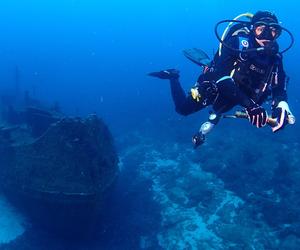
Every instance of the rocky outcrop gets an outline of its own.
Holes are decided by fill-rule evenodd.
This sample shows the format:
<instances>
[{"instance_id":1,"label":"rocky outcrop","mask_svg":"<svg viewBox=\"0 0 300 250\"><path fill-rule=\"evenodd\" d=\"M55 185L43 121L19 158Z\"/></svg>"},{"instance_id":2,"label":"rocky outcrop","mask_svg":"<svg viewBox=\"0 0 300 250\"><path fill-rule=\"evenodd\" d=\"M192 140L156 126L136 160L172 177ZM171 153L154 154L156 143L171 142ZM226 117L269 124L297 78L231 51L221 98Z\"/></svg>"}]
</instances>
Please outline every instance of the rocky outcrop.
<instances>
[{"instance_id":1,"label":"rocky outcrop","mask_svg":"<svg viewBox=\"0 0 300 250\"><path fill-rule=\"evenodd\" d=\"M68 235L80 234L92 226L92 222L101 210L102 203L117 177L118 173L118 160L111 135L107 127L97 116L93 115L86 119L74 118L64 118L50 119L47 113L38 112L39 116L45 119L33 119L31 124L23 124L9 128L5 126L0 134L1 145L0 149L1 159L1 186L8 199L24 211L35 222L57 233ZM45 121L50 121L47 128Z\"/></svg>"}]
</instances>

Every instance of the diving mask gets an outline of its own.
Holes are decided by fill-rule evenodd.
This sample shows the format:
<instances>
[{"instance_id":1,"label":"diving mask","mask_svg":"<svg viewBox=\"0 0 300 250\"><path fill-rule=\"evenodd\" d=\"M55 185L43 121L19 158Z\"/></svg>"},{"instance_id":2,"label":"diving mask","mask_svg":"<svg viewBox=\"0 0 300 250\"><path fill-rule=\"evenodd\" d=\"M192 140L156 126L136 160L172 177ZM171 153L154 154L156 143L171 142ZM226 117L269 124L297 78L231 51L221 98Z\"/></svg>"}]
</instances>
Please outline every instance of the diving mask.
<instances>
[{"instance_id":1,"label":"diving mask","mask_svg":"<svg viewBox=\"0 0 300 250\"><path fill-rule=\"evenodd\" d=\"M260 21L257 22L253 24L253 29L255 37L260 40L267 40L271 41L275 40L281 35L282 31L282 27L277 23L271 23Z\"/></svg>"}]
</instances>

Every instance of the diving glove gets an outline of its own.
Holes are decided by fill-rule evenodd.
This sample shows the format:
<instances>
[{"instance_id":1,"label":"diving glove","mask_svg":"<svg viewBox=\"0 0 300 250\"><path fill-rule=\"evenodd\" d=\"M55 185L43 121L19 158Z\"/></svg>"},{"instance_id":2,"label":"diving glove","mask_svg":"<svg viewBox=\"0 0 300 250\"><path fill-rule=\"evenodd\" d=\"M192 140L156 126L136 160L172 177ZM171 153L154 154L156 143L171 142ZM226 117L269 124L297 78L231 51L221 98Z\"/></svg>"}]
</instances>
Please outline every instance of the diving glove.
<instances>
[{"instance_id":1,"label":"diving glove","mask_svg":"<svg viewBox=\"0 0 300 250\"><path fill-rule=\"evenodd\" d=\"M277 107L273 110L272 115L273 118L276 118L278 124L274 127L272 129L273 132L277 132L278 130L282 129L288 124L294 124L295 122L295 118L291 112L287 103L288 102L282 101L278 103Z\"/></svg>"},{"instance_id":2,"label":"diving glove","mask_svg":"<svg viewBox=\"0 0 300 250\"><path fill-rule=\"evenodd\" d=\"M268 116L266 110L262 107L257 104L253 104L253 105L247 108L246 107L246 112L248 116L250 123L258 128L264 127L267 123L267 120Z\"/></svg>"},{"instance_id":3,"label":"diving glove","mask_svg":"<svg viewBox=\"0 0 300 250\"><path fill-rule=\"evenodd\" d=\"M168 69L166 70L155 72L148 73L149 76L156 77L162 79L178 79L180 75L179 76L180 71L175 69Z\"/></svg>"}]
</instances>

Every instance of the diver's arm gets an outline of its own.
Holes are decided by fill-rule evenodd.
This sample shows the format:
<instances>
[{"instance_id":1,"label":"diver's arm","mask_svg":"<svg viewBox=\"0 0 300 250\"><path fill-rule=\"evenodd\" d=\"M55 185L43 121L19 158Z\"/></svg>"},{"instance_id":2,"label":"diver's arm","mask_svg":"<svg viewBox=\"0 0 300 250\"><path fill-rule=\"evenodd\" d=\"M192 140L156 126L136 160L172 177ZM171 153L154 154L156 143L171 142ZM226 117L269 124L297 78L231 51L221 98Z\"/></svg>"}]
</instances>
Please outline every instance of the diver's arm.
<instances>
[{"instance_id":1,"label":"diver's arm","mask_svg":"<svg viewBox=\"0 0 300 250\"><path fill-rule=\"evenodd\" d=\"M283 68L283 63L281 58L278 58L278 62L273 73L272 77L272 101L273 99L272 105L276 107L280 101L284 101L287 102L287 96L286 89L287 77Z\"/></svg>"},{"instance_id":2,"label":"diver's arm","mask_svg":"<svg viewBox=\"0 0 300 250\"><path fill-rule=\"evenodd\" d=\"M282 59L280 58L279 62L275 70L274 77L272 84L272 100L273 98L272 107L272 117L276 118L277 122L277 126L273 127L271 131L276 132L282 129L288 124L294 124L295 122L295 118L291 111L287 102L287 97L286 88L287 78L285 73L283 67Z\"/></svg>"}]
</instances>

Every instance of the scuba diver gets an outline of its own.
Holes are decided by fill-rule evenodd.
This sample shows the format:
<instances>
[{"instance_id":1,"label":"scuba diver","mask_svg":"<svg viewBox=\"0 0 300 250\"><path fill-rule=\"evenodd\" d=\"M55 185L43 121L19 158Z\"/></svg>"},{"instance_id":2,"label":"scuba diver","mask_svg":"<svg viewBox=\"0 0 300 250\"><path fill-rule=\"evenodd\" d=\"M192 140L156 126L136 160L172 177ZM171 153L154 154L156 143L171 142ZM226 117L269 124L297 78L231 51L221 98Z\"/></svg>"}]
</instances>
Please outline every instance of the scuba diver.
<instances>
[{"instance_id":1,"label":"scuba diver","mask_svg":"<svg viewBox=\"0 0 300 250\"><path fill-rule=\"evenodd\" d=\"M210 114L208 121L203 124L198 133L194 135L192 140L195 147L200 145L205 141L205 136L219 121L222 115L238 105L242 106L250 123L258 128L264 127L267 123L269 118L266 109L262 106L265 101L272 100L272 117L276 119L276 124L272 127L272 131L276 132L282 129L289 123L289 118L291 124L296 121L290 110L287 100L286 85L288 80L283 67L282 54L292 47L294 40L291 33L280 25L277 18L273 13L266 11L259 11L254 15L247 13L239 16L233 20L225 20L218 23L215 28L215 32L220 44L219 50L215 55L213 60L208 63L208 57L203 51L199 58L188 58L204 67L203 70L196 83L187 96L179 83L180 72L175 69L169 69L161 71L149 73L148 75L162 79L169 79L172 97L175 105L176 112L185 116L191 114L211 105L213 110ZM277 39L284 30L291 36L291 45L286 49L280 52ZM219 25L226 22L230 23L220 39L217 29ZM248 17L251 21L239 21L238 19L244 16Z\"/></svg>"}]
</instances>

